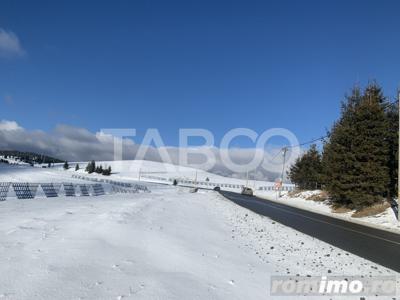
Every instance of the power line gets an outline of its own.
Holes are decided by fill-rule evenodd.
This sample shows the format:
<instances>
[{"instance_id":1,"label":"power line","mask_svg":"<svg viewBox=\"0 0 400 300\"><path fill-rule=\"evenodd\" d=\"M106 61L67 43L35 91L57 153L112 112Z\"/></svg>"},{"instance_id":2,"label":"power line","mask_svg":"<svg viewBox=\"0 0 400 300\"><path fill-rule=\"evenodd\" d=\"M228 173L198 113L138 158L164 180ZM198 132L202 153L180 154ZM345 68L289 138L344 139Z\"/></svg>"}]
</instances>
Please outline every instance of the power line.
<instances>
[{"instance_id":1,"label":"power line","mask_svg":"<svg viewBox=\"0 0 400 300\"><path fill-rule=\"evenodd\" d=\"M273 161L279 155L289 148L293 148L302 146L313 143L314 142L322 140L328 137L328 135L321 137L305 142L295 145L291 145L283 147L279 150L279 152L270 160Z\"/></svg>"},{"instance_id":2,"label":"power line","mask_svg":"<svg viewBox=\"0 0 400 300\"><path fill-rule=\"evenodd\" d=\"M387 108L391 106L395 107L397 107L395 106L399 104L399 100L398 100L394 102L389 102L385 103L384 108Z\"/></svg>"},{"instance_id":3,"label":"power line","mask_svg":"<svg viewBox=\"0 0 400 300\"><path fill-rule=\"evenodd\" d=\"M321 137L305 142L294 145L289 145L281 148L280 151L271 159L273 160L280 154L281 154L284 149L299 147L309 144L319 141L321 141L328 137L328 135L326 135ZM387 102L384 107L385 108L392 106L395 106L399 104L400 97L400 93L399 95L399 100L398 100L394 102Z\"/></svg>"},{"instance_id":4,"label":"power line","mask_svg":"<svg viewBox=\"0 0 400 300\"><path fill-rule=\"evenodd\" d=\"M322 140L328 137L328 135L326 135L321 137L320 137L313 140L295 145L296 146L290 145L282 148L293 148L305 145L310 144L314 142ZM389 102L385 104L384 108L390 107L391 106L395 106L399 104L399 100L394 102Z\"/></svg>"},{"instance_id":5,"label":"power line","mask_svg":"<svg viewBox=\"0 0 400 300\"><path fill-rule=\"evenodd\" d=\"M304 142L297 145L290 145L283 148L292 148L299 147L305 145L310 144L314 142L322 140L328 137L328 135L326 135L312 140L310 141Z\"/></svg>"},{"instance_id":6,"label":"power line","mask_svg":"<svg viewBox=\"0 0 400 300\"><path fill-rule=\"evenodd\" d=\"M280 155L283 148L281 148L278 152L271 160L272 162L277 156L278 158L279 153Z\"/></svg>"},{"instance_id":7,"label":"power line","mask_svg":"<svg viewBox=\"0 0 400 300\"><path fill-rule=\"evenodd\" d=\"M272 161L280 154L281 154L284 149L299 147L309 144L319 141L321 141L328 137L328 135L326 135L321 137L305 142L294 145L289 145L281 148L279 152L273 157L271 161ZM384 108L390 107L391 106L395 106L399 104L400 97L399 95L399 100L398 100L394 102L389 102L385 104Z\"/></svg>"}]
</instances>

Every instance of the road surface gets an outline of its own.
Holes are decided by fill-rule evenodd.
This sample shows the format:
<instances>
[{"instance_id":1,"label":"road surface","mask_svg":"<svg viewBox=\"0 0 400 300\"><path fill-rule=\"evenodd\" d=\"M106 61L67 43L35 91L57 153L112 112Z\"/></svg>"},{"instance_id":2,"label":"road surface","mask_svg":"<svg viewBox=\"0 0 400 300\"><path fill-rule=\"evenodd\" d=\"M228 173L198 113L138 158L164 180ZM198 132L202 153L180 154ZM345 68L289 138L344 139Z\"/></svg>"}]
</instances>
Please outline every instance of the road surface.
<instances>
[{"instance_id":1,"label":"road surface","mask_svg":"<svg viewBox=\"0 0 400 300\"><path fill-rule=\"evenodd\" d=\"M359 256L374 262L398 272L400 272L400 235L386 231L373 228L353 223L293 207L259 198L246 196L231 192L219 191L224 197L243 207L270 218L275 221L301 232Z\"/></svg>"}]
</instances>

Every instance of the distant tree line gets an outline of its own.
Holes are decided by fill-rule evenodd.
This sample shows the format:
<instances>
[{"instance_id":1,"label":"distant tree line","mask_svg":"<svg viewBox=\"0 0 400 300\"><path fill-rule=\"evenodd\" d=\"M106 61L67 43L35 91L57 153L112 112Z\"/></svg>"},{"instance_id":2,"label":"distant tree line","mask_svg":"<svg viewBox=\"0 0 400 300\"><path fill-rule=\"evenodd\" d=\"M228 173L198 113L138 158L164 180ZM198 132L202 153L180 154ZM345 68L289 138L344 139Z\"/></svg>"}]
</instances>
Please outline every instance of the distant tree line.
<instances>
[{"instance_id":1,"label":"distant tree line","mask_svg":"<svg viewBox=\"0 0 400 300\"><path fill-rule=\"evenodd\" d=\"M92 161L88 163L85 169L85 171L89 173L89 174L94 173L102 174L103 175L107 176L111 175L112 170L110 166L104 169L102 165L96 165L96 163L93 159ZM70 169L69 168L69 163L66 161L65 161L63 166L64 170ZM81 170L79 164L76 164L75 167L75 171Z\"/></svg>"},{"instance_id":2,"label":"distant tree line","mask_svg":"<svg viewBox=\"0 0 400 300\"><path fill-rule=\"evenodd\" d=\"M41 164L62 163L63 161L59 159L45 155L40 154L32 152L25 152L13 150L0 150L0 155L5 157L4 158L6 159L11 158L33 165L34 164Z\"/></svg>"},{"instance_id":3,"label":"distant tree line","mask_svg":"<svg viewBox=\"0 0 400 300\"><path fill-rule=\"evenodd\" d=\"M394 104L389 102L383 94L381 87L375 83L371 83L363 90L357 86L353 88L351 93L342 104L341 116L333 125L324 143L322 153L318 151L316 145L312 145L291 167L288 173L289 179L301 189L317 189L322 188L328 192L332 201L336 204L358 209L381 201L385 198L391 199L397 194L398 162L398 136L399 132L398 121L398 103Z\"/></svg>"}]
</instances>

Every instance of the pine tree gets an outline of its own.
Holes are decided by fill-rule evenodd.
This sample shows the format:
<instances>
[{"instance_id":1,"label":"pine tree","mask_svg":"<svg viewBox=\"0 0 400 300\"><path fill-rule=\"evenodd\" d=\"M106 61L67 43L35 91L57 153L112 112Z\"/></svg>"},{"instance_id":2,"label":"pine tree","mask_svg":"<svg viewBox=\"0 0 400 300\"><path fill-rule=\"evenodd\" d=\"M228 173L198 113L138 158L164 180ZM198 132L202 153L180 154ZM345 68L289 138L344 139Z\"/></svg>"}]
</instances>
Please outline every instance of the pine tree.
<instances>
[{"instance_id":1,"label":"pine tree","mask_svg":"<svg viewBox=\"0 0 400 300\"><path fill-rule=\"evenodd\" d=\"M398 103L395 105L389 105L386 113L388 125L388 142L389 148L388 152L389 152L388 164L390 183L389 181L388 194L389 198L393 198L393 197L397 196L397 192L398 186L397 188L398 178L398 148L399 128L399 124L398 122L399 118Z\"/></svg>"},{"instance_id":2,"label":"pine tree","mask_svg":"<svg viewBox=\"0 0 400 300\"><path fill-rule=\"evenodd\" d=\"M103 170L102 175L108 176L111 175L111 166L109 166L109 167Z\"/></svg>"},{"instance_id":3,"label":"pine tree","mask_svg":"<svg viewBox=\"0 0 400 300\"><path fill-rule=\"evenodd\" d=\"M98 166L95 168L95 172L99 174L102 174L103 170L103 168L100 164L100 166Z\"/></svg>"},{"instance_id":4,"label":"pine tree","mask_svg":"<svg viewBox=\"0 0 400 300\"><path fill-rule=\"evenodd\" d=\"M69 165L67 161L66 160L63 166L64 170L65 170L69 169Z\"/></svg>"},{"instance_id":5,"label":"pine tree","mask_svg":"<svg viewBox=\"0 0 400 300\"><path fill-rule=\"evenodd\" d=\"M341 118L334 125L329 135L329 141L324 145L323 162L326 188L334 202L344 204L354 208L359 208L370 205L376 202L380 202L386 193L389 181L388 162L387 120L384 112L385 99L379 86L374 83L368 86L362 94L359 88L355 87L345 103L343 103Z\"/></svg>"},{"instance_id":6,"label":"pine tree","mask_svg":"<svg viewBox=\"0 0 400 300\"><path fill-rule=\"evenodd\" d=\"M288 175L291 181L296 184L299 189L313 190L321 187L322 173L322 168L321 155L318 151L315 144L313 144L308 151L304 153L301 157L297 158L295 162L291 167L288 173Z\"/></svg>"},{"instance_id":7,"label":"pine tree","mask_svg":"<svg viewBox=\"0 0 400 300\"><path fill-rule=\"evenodd\" d=\"M94 160L91 160L93 161L89 162L85 170L90 174L94 172L96 168L96 165Z\"/></svg>"},{"instance_id":8,"label":"pine tree","mask_svg":"<svg viewBox=\"0 0 400 300\"><path fill-rule=\"evenodd\" d=\"M76 164L75 169L75 171L78 171L80 168L79 164Z\"/></svg>"}]
</instances>

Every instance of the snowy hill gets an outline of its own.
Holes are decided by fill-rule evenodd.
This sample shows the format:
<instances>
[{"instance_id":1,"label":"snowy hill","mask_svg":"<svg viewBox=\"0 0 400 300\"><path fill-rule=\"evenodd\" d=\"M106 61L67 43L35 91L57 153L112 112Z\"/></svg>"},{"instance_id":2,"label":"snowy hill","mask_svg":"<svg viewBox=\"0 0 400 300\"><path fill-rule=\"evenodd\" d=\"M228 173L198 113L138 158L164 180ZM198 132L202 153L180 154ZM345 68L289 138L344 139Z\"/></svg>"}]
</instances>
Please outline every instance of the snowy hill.
<instances>
[{"instance_id":1,"label":"snowy hill","mask_svg":"<svg viewBox=\"0 0 400 300\"><path fill-rule=\"evenodd\" d=\"M13 150L0 150L0 159L4 159L10 163L21 164L42 164L42 163L46 165L49 163L59 163L63 162L59 159L45 155L32 152L25 152Z\"/></svg>"},{"instance_id":2,"label":"snowy hill","mask_svg":"<svg viewBox=\"0 0 400 300\"><path fill-rule=\"evenodd\" d=\"M169 164L150 161L137 160L125 161L104 161L96 162L96 165L101 165L105 167L111 166L112 170L112 175L108 178L130 181L152 181L150 177L171 178L195 180L197 175L197 181L204 181L208 180L220 183L229 183L241 185L246 184L246 180L225 177L201 170ZM71 162L69 170L64 170L62 163L56 164L51 168L41 168L41 164L34 167L26 166L25 164L17 166L10 166L6 164L0 164L0 181L22 181L33 182L51 180L61 181L66 179L70 179L72 174L79 174L93 177L106 178L96 173L89 174L84 170L88 162ZM248 185L256 186L274 183L270 182L256 181L250 180ZM80 170L75 171L75 164L80 165Z\"/></svg>"},{"instance_id":3,"label":"snowy hill","mask_svg":"<svg viewBox=\"0 0 400 300\"><path fill-rule=\"evenodd\" d=\"M260 187L273 186L274 182L254 180L249 180L227 177L208 172L203 170L164 163L144 160L126 160L122 161L104 161L96 162L96 164L105 167L111 166L113 175L112 173L111 177L123 180L139 180L159 182L156 178L164 179L178 179L202 182L210 182L224 184L229 184L241 186L248 184L248 186L254 189L258 189ZM78 173L87 174L84 170L88 162L74 162L70 164L69 172L75 172L75 165L79 163L80 169ZM294 186L290 184L283 184L286 186L291 188ZM58 169L62 169L62 165L58 165ZM89 176L97 176L94 173ZM249 177L251 178L251 173Z\"/></svg>"}]
</instances>

